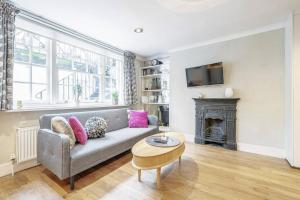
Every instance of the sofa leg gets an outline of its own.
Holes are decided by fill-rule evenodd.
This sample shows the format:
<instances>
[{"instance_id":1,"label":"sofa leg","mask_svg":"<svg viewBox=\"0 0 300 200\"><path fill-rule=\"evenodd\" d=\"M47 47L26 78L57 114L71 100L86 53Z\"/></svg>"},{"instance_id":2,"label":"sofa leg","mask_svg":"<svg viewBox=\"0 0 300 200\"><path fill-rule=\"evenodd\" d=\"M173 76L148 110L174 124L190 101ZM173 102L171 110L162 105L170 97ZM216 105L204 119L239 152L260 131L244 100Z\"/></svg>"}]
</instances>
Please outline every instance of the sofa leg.
<instances>
[{"instance_id":1,"label":"sofa leg","mask_svg":"<svg viewBox=\"0 0 300 200\"><path fill-rule=\"evenodd\" d=\"M70 189L73 190L74 190L75 184L74 176L71 176L70 179Z\"/></svg>"}]
</instances>

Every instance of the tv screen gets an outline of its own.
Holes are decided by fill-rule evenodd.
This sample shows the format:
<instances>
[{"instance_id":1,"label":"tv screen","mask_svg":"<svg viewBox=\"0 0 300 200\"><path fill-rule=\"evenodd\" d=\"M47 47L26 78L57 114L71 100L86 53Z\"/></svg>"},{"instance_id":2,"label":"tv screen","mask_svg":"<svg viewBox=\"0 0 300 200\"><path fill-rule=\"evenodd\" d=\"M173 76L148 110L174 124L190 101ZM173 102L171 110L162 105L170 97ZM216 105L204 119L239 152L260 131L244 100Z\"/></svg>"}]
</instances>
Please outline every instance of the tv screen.
<instances>
[{"instance_id":1,"label":"tv screen","mask_svg":"<svg viewBox=\"0 0 300 200\"><path fill-rule=\"evenodd\" d=\"M190 68L186 68L186 72L187 86L190 87L206 85L223 84L224 84L223 71L222 62L218 63L215 63L202 66L194 67Z\"/></svg>"}]
</instances>

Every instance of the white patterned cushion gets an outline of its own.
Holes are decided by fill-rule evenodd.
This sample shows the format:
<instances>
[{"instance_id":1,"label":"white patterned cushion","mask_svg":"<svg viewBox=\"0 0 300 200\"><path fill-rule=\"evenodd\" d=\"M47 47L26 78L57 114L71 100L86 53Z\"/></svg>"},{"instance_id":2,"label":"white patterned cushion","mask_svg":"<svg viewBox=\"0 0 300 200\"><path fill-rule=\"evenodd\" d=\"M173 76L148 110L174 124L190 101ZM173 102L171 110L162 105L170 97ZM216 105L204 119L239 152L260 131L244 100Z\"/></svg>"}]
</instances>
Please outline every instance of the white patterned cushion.
<instances>
[{"instance_id":1,"label":"white patterned cushion","mask_svg":"<svg viewBox=\"0 0 300 200\"><path fill-rule=\"evenodd\" d=\"M51 118L51 128L53 132L61 134L65 134L69 136L70 140L70 148L73 148L75 145L76 139L73 131L67 120L64 117L58 116Z\"/></svg>"},{"instance_id":2,"label":"white patterned cushion","mask_svg":"<svg viewBox=\"0 0 300 200\"><path fill-rule=\"evenodd\" d=\"M85 127L88 135L88 138L97 138L104 137L108 126L107 125L106 121L102 118L98 117L92 117L86 121Z\"/></svg>"}]
</instances>

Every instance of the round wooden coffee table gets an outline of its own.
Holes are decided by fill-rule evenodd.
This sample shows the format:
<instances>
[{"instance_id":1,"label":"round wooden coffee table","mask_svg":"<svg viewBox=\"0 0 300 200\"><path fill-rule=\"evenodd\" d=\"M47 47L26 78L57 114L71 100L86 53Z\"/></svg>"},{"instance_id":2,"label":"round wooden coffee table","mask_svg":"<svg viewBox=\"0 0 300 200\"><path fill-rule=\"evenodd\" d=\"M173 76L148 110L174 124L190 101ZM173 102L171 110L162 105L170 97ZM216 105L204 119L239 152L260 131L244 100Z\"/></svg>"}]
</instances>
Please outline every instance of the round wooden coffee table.
<instances>
[{"instance_id":1,"label":"round wooden coffee table","mask_svg":"<svg viewBox=\"0 0 300 200\"><path fill-rule=\"evenodd\" d=\"M177 159L179 159L179 164L181 161L181 156L185 150L185 146L184 141L185 141L184 136L182 133L170 132L166 132L168 133L161 133L154 135L161 135L165 134L167 136L171 136L177 138L180 142L180 144L176 146L172 147L156 147L148 144L144 139L138 142L133 146L132 151L133 156L132 161L132 165L136 168L138 169L138 180L141 181L141 170L157 169L157 188L161 187L160 186L160 177L161 167L171 163L172 162Z\"/></svg>"}]
</instances>

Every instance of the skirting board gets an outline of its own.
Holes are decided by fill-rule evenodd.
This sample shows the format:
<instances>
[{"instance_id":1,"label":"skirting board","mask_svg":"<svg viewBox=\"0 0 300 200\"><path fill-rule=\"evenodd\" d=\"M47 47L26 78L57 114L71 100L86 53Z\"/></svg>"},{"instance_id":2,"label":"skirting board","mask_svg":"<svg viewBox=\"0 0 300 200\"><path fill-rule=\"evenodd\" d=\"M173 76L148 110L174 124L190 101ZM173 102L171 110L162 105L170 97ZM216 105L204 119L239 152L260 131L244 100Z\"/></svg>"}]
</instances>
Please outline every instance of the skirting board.
<instances>
[{"instance_id":1,"label":"skirting board","mask_svg":"<svg viewBox=\"0 0 300 200\"><path fill-rule=\"evenodd\" d=\"M285 149L276 148L272 147L257 145L243 143L239 143L237 144L237 148L240 152L241 151L258 154L263 155L280 158L285 159L286 157L286 153Z\"/></svg>"},{"instance_id":2,"label":"skirting board","mask_svg":"<svg viewBox=\"0 0 300 200\"><path fill-rule=\"evenodd\" d=\"M272 147L257 145L242 143L238 143L237 146L238 151L240 151L252 153L263 155L280 158L285 159L286 157L286 153L285 149L276 148ZM185 134L185 140L188 142L194 143L194 135L190 134Z\"/></svg>"},{"instance_id":3,"label":"skirting board","mask_svg":"<svg viewBox=\"0 0 300 200\"><path fill-rule=\"evenodd\" d=\"M0 164L0 177L2 177L12 173L12 166L10 162L6 163Z\"/></svg>"},{"instance_id":4,"label":"skirting board","mask_svg":"<svg viewBox=\"0 0 300 200\"><path fill-rule=\"evenodd\" d=\"M191 134L184 134L185 138L186 141L189 142L194 143L194 138L195 136Z\"/></svg>"},{"instance_id":5,"label":"skirting board","mask_svg":"<svg viewBox=\"0 0 300 200\"><path fill-rule=\"evenodd\" d=\"M19 164L14 164L14 173L30 168L36 166L40 164L38 163L37 163L36 159L29 161ZM6 163L0 164L0 177L1 177L12 174L12 166L11 162Z\"/></svg>"}]
</instances>

